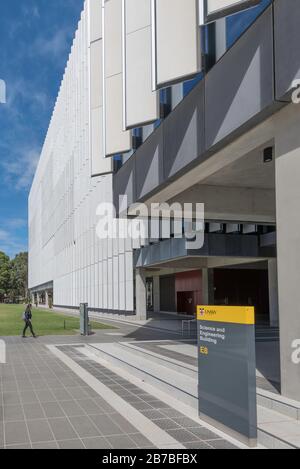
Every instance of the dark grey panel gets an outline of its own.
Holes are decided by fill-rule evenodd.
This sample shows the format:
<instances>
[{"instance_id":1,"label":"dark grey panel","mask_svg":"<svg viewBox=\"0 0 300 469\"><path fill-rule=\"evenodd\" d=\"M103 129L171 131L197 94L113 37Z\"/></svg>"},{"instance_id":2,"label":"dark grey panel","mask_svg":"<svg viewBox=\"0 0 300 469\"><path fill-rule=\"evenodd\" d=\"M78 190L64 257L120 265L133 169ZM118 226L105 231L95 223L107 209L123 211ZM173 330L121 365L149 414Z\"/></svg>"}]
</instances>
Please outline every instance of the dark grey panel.
<instances>
[{"instance_id":1,"label":"dark grey panel","mask_svg":"<svg viewBox=\"0 0 300 469\"><path fill-rule=\"evenodd\" d=\"M227 235L215 234L211 233L209 234L205 234L205 240L203 248L199 250L189 250L188 255L213 256L217 256L224 257L222 256L235 257L259 257L259 245L258 236L246 235L232 235L234 234Z\"/></svg>"},{"instance_id":2,"label":"dark grey panel","mask_svg":"<svg viewBox=\"0 0 300 469\"><path fill-rule=\"evenodd\" d=\"M165 240L153 245L152 244L134 252L134 266L141 267L152 266L164 262L187 257L224 257L255 258L276 257L276 247L265 249L260 246L260 239L259 235L227 235L208 233L205 236L204 246L199 250L186 249L186 243L185 239L175 239Z\"/></svg>"},{"instance_id":3,"label":"dark grey panel","mask_svg":"<svg viewBox=\"0 0 300 469\"><path fill-rule=\"evenodd\" d=\"M273 60L272 7L269 7L225 55L222 60L213 67L207 76L205 92L206 96L205 114L206 130L206 146L207 150L238 129L273 103Z\"/></svg>"},{"instance_id":4,"label":"dark grey panel","mask_svg":"<svg viewBox=\"0 0 300 469\"><path fill-rule=\"evenodd\" d=\"M204 149L204 80L187 97L178 107L176 111L171 114L164 123L164 172L165 180L173 176L179 171L190 163L203 153Z\"/></svg>"},{"instance_id":5,"label":"dark grey panel","mask_svg":"<svg viewBox=\"0 0 300 469\"><path fill-rule=\"evenodd\" d=\"M117 212L119 209L119 195L127 195L128 199L128 204L129 206L136 201L135 178L135 158L131 157L121 169L114 175L113 184L113 190L114 202Z\"/></svg>"},{"instance_id":6,"label":"dark grey panel","mask_svg":"<svg viewBox=\"0 0 300 469\"><path fill-rule=\"evenodd\" d=\"M153 190L163 182L163 136L162 127L161 125L150 138L148 138L141 148L136 159L136 194L138 199L141 198Z\"/></svg>"},{"instance_id":7,"label":"dark grey panel","mask_svg":"<svg viewBox=\"0 0 300 469\"><path fill-rule=\"evenodd\" d=\"M274 24L275 46L275 62L276 84L276 95L277 99L285 99L290 102L290 91L293 80L300 79L300 56L299 52L300 36L300 8L299 1L291 0L276 0L274 4Z\"/></svg>"},{"instance_id":8,"label":"dark grey panel","mask_svg":"<svg viewBox=\"0 0 300 469\"><path fill-rule=\"evenodd\" d=\"M250 440L257 439L256 371L255 340L255 325L234 324L209 321L198 321L197 327L198 331L198 362L199 384L199 413L201 418L208 418L228 428ZM207 355L199 353L203 347L208 349ZM218 330L220 335L224 334L224 340L214 335ZM212 336L212 342L207 341L207 334ZM209 328L204 330L200 328Z\"/></svg>"},{"instance_id":9,"label":"dark grey panel","mask_svg":"<svg viewBox=\"0 0 300 469\"><path fill-rule=\"evenodd\" d=\"M162 241L156 244L150 245L134 252L134 265L137 267L141 267L149 265L152 265L172 259L181 258L187 256L186 244L184 239L171 239Z\"/></svg>"},{"instance_id":10,"label":"dark grey panel","mask_svg":"<svg viewBox=\"0 0 300 469\"><path fill-rule=\"evenodd\" d=\"M160 259L165 260L171 259L172 253L171 247L172 241L171 239L168 240L166 240L162 243L160 243L158 244L159 248Z\"/></svg>"},{"instance_id":11,"label":"dark grey panel","mask_svg":"<svg viewBox=\"0 0 300 469\"><path fill-rule=\"evenodd\" d=\"M276 246L277 240L277 233L274 231L260 236L260 246L261 248L270 247Z\"/></svg>"},{"instance_id":12,"label":"dark grey panel","mask_svg":"<svg viewBox=\"0 0 300 469\"><path fill-rule=\"evenodd\" d=\"M179 258L183 256L187 255L186 244L185 239L175 238L170 240L171 248L171 258Z\"/></svg>"},{"instance_id":13,"label":"dark grey panel","mask_svg":"<svg viewBox=\"0 0 300 469\"><path fill-rule=\"evenodd\" d=\"M153 245L146 249L145 250L149 252L149 257L145 255L144 256L142 260L144 261L145 259L148 260L148 258L150 263L149 265L157 262L158 259L160 259L160 254L161 250L160 243Z\"/></svg>"},{"instance_id":14,"label":"dark grey panel","mask_svg":"<svg viewBox=\"0 0 300 469\"><path fill-rule=\"evenodd\" d=\"M175 276L168 276L166 277L161 277L160 280L160 311L174 312L176 311L175 290Z\"/></svg>"}]
</instances>

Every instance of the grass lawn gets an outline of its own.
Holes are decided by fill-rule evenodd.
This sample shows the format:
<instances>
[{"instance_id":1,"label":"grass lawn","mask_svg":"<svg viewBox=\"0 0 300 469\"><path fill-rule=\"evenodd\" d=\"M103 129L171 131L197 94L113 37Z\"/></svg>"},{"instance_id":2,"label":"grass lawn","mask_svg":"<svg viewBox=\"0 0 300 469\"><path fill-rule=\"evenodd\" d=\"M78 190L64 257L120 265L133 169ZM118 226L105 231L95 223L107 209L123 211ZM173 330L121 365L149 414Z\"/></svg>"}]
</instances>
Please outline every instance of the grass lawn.
<instances>
[{"instance_id":1,"label":"grass lawn","mask_svg":"<svg viewBox=\"0 0 300 469\"><path fill-rule=\"evenodd\" d=\"M59 335L74 335L79 334L80 323L78 318L63 315L56 312L52 312L48 310L38 309L34 307L31 312L33 316L32 321L34 331L38 336ZM0 336L21 336L24 327L24 323L22 317L25 307L24 305L12 305L0 304ZM91 322L92 330L107 329L115 329L114 327L93 321ZM30 332L28 328L27 333L30 337Z\"/></svg>"}]
</instances>

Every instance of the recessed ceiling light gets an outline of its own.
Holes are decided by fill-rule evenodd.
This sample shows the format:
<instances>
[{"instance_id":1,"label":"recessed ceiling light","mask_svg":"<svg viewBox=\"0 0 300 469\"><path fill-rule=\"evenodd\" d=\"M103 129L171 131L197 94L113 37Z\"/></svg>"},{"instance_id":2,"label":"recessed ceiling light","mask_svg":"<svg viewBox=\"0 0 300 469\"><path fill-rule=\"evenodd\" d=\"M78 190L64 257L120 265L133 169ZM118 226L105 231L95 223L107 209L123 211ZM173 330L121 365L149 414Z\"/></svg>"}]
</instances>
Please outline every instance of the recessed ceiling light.
<instances>
[{"instance_id":1,"label":"recessed ceiling light","mask_svg":"<svg viewBox=\"0 0 300 469\"><path fill-rule=\"evenodd\" d=\"M269 147L265 148L263 153L264 159L264 163L269 163L273 161L273 147Z\"/></svg>"}]
</instances>

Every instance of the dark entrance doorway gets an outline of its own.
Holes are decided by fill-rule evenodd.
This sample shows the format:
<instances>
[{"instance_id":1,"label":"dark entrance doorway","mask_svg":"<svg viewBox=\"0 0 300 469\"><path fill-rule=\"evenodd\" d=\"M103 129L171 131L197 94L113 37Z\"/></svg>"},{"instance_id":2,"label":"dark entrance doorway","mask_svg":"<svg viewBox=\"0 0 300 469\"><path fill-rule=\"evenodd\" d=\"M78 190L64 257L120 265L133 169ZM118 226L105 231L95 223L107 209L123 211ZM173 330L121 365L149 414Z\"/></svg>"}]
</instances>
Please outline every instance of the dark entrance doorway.
<instances>
[{"instance_id":1,"label":"dark entrance doorway","mask_svg":"<svg viewBox=\"0 0 300 469\"><path fill-rule=\"evenodd\" d=\"M269 298L268 275L268 271L261 269L215 269L214 274L214 299L216 305L249 306L254 306L256 313L256 323L268 323L269 319Z\"/></svg>"},{"instance_id":2,"label":"dark entrance doorway","mask_svg":"<svg viewBox=\"0 0 300 469\"><path fill-rule=\"evenodd\" d=\"M192 292L178 292L177 295L177 312L182 314L193 315L195 314L196 306L195 301L195 297L194 292L190 291Z\"/></svg>"},{"instance_id":3,"label":"dark entrance doorway","mask_svg":"<svg viewBox=\"0 0 300 469\"><path fill-rule=\"evenodd\" d=\"M176 310L176 306L175 283L175 278L174 274L169 276L164 276L160 277L160 310L164 312L175 312Z\"/></svg>"}]
</instances>

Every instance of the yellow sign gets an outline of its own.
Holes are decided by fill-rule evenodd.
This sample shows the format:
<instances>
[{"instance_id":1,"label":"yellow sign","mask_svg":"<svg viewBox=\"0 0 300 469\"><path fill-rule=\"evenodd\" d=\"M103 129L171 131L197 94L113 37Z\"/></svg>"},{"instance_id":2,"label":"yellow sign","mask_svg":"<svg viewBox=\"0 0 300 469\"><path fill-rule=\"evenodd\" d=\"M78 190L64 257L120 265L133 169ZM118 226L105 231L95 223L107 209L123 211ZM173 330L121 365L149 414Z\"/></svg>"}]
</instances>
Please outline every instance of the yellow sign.
<instances>
[{"instance_id":1,"label":"yellow sign","mask_svg":"<svg viewBox=\"0 0 300 469\"><path fill-rule=\"evenodd\" d=\"M200 321L205 321L227 323L237 324L254 325L255 323L255 312L254 307L248 307L226 306L197 306L197 319Z\"/></svg>"}]
</instances>

